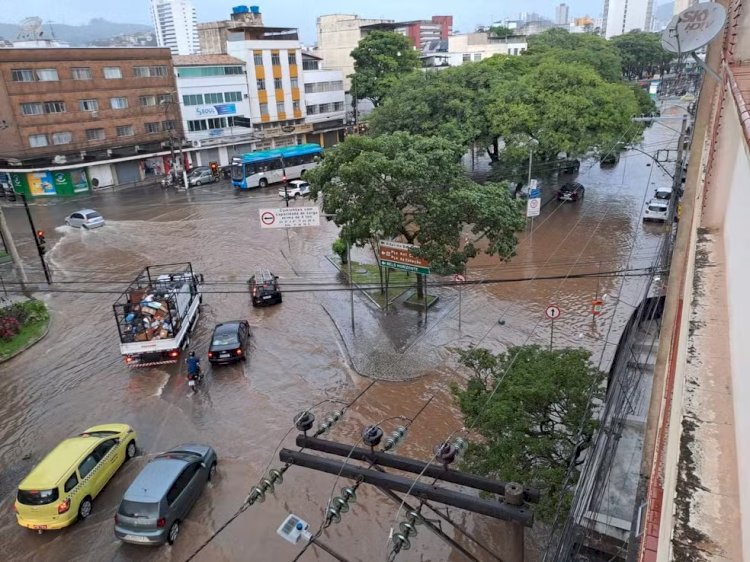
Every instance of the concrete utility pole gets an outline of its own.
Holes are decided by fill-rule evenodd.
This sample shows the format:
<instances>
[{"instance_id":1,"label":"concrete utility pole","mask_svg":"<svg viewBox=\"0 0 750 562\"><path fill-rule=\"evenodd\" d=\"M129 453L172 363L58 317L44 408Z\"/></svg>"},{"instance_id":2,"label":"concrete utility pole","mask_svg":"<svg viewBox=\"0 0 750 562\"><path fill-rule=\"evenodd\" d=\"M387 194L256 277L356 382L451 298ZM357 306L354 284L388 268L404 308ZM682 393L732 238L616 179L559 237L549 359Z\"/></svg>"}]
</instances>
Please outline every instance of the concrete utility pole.
<instances>
[{"instance_id":1,"label":"concrete utility pole","mask_svg":"<svg viewBox=\"0 0 750 562\"><path fill-rule=\"evenodd\" d=\"M18 253L10 231L7 226L2 209L0 209L0 231L6 244L6 249L10 255L17 270L19 275L22 292L27 296L31 296L27 288L28 280L20 257Z\"/></svg>"}]
</instances>

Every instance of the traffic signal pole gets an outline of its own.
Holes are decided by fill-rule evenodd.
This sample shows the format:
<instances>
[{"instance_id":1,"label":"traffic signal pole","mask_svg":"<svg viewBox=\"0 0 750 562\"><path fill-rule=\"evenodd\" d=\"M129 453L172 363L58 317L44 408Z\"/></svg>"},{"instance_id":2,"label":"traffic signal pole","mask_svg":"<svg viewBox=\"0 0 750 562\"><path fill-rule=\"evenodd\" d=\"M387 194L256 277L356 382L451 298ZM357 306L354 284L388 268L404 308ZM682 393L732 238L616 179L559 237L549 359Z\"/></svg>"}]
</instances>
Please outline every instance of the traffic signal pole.
<instances>
[{"instance_id":1,"label":"traffic signal pole","mask_svg":"<svg viewBox=\"0 0 750 562\"><path fill-rule=\"evenodd\" d=\"M46 250L45 246L46 242L42 231L37 231L35 227L28 203L25 194L21 193L20 196L23 202L38 252L46 280L47 284L51 284L51 275L45 260L44 257Z\"/></svg>"}]
</instances>

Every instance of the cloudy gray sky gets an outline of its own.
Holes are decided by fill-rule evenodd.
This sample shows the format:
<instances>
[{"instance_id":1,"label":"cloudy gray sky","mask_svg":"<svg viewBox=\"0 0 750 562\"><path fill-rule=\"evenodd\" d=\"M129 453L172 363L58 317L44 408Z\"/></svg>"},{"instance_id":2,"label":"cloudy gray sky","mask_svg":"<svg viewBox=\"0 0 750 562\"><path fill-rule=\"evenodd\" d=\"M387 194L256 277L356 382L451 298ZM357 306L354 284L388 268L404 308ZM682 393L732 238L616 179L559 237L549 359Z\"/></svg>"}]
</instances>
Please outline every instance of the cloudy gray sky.
<instances>
[{"instance_id":1,"label":"cloudy gray sky","mask_svg":"<svg viewBox=\"0 0 750 562\"><path fill-rule=\"evenodd\" d=\"M315 20L318 15L334 13L353 13L365 17L384 18L400 20L428 18L432 15L454 15L454 28L463 31L472 31L477 24L486 24L503 17L517 17L519 11L535 12L552 17L559 0L529 0L517 1L479 0L380 0L376 2L367 2L348 0L279 0L250 2L213 0L193 0L200 22L227 18L233 6L244 4L259 4L266 25L277 26L286 25L299 28L304 42L310 44L315 41ZM149 0L1 0L0 22L17 23L25 17L38 16L47 21L69 24L84 23L93 18L105 18L111 21L150 24ZM567 0L570 10L571 17L586 15L600 17L604 0Z\"/></svg>"}]
</instances>

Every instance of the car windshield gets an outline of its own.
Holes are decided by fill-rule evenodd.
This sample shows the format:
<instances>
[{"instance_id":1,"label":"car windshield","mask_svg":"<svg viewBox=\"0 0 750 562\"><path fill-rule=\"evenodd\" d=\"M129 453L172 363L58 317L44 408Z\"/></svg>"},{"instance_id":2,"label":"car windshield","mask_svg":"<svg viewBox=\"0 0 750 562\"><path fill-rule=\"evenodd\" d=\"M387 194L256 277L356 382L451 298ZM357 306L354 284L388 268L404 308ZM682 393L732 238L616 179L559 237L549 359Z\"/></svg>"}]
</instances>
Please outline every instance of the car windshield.
<instances>
[{"instance_id":1,"label":"car windshield","mask_svg":"<svg viewBox=\"0 0 750 562\"><path fill-rule=\"evenodd\" d=\"M661 199L669 199L671 195L671 191L656 191L655 196L656 198Z\"/></svg>"},{"instance_id":2,"label":"car windshield","mask_svg":"<svg viewBox=\"0 0 750 562\"><path fill-rule=\"evenodd\" d=\"M216 346L233 345L238 344L238 339L236 333L229 333L226 332L222 333L216 333L213 338L212 345Z\"/></svg>"},{"instance_id":3,"label":"car windshield","mask_svg":"<svg viewBox=\"0 0 750 562\"><path fill-rule=\"evenodd\" d=\"M123 499L119 508L118 513L124 516L136 518L148 518L157 517L159 512L159 504L155 502L138 502Z\"/></svg>"},{"instance_id":4,"label":"car windshield","mask_svg":"<svg viewBox=\"0 0 750 562\"><path fill-rule=\"evenodd\" d=\"M91 212L86 214L86 218L88 219L92 219L101 218L102 216L97 212Z\"/></svg>"},{"instance_id":5,"label":"car windshield","mask_svg":"<svg viewBox=\"0 0 750 562\"><path fill-rule=\"evenodd\" d=\"M19 503L26 505L44 505L49 504L57 500L59 496L58 488L54 489L42 490L25 490L19 489L17 496Z\"/></svg>"}]
</instances>

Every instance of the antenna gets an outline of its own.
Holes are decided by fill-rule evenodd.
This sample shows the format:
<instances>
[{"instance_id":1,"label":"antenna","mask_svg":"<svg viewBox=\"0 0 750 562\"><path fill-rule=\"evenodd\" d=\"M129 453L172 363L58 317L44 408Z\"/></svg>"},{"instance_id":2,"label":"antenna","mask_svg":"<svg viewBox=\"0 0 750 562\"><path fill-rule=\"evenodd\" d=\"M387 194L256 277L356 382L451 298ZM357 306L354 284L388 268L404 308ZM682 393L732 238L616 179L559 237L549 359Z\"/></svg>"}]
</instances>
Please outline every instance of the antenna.
<instances>
[{"instance_id":1,"label":"antenna","mask_svg":"<svg viewBox=\"0 0 750 562\"><path fill-rule=\"evenodd\" d=\"M703 2L686 9L676 15L662 33L661 38L662 47L667 51L680 55L689 53L696 62L710 75L720 82L720 77L711 69L694 52L711 42L724 28L726 21L726 10L721 4L714 2Z\"/></svg>"}]
</instances>

